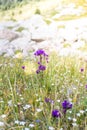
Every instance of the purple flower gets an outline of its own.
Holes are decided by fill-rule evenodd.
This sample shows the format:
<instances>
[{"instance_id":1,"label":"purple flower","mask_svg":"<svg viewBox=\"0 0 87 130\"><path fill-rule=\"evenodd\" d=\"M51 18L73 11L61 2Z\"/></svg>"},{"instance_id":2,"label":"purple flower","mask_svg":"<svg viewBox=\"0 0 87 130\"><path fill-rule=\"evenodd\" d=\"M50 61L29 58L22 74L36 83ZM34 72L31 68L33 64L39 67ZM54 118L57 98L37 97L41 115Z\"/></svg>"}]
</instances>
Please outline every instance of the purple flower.
<instances>
[{"instance_id":1,"label":"purple flower","mask_svg":"<svg viewBox=\"0 0 87 130\"><path fill-rule=\"evenodd\" d=\"M87 90L87 83L85 87Z\"/></svg>"},{"instance_id":2,"label":"purple flower","mask_svg":"<svg viewBox=\"0 0 87 130\"><path fill-rule=\"evenodd\" d=\"M37 75L38 74L42 71L46 70L46 66L40 64L37 70L36 71Z\"/></svg>"},{"instance_id":3,"label":"purple flower","mask_svg":"<svg viewBox=\"0 0 87 130\"><path fill-rule=\"evenodd\" d=\"M36 123L40 123L41 122L38 118L36 121Z\"/></svg>"},{"instance_id":4,"label":"purple flower","mask_svg":"<svg viewBox=\"0 0 87 130\"><path fill-rule=\"evenodd\" d=\"M54 103L54 101L49 98L46 98L45 96L45 102L48 103Z\"/></svg>"},{"instance_id":5,"label":"purple flower","mask_svg":"<svg viewBox=\"0 0 87 130\"><path fill-rule=\"evenodd\" d=\"M39 74L40 72L39 68L37 71L36 69L36 73Z\"/></svg>"},{"instance_id":6,"label":"purple flower","mask_svg":"<svg viewBox=\"0 0 87 130\"><path fill-rule=\"evenodd\" d=\"M84 70L84 68L81 68L80 71L83 72Z\"/></svg>"},{"instance_id":7,"label":"purple flower","mask_svg":"<svg viewBox=\"0 0 87 130\"><path fill-rule=\"evenodd\" d=\"M39 65L42 63L38 62Z\"/></svg>"},{"instance_id":8,"label":"purple flower","mask_svg":"<svg viewBox=\"0 0 87 130\"><path fill-rule=\"evenodd\" d=\"M25 69L25 66L22 66L22 69Z\"/></svg>"},{"instance_id":9,"label":"purple flower","mask_svg":"<svg viewBox=\"0 0 87 130\"><path fill-rule=\"evenodd\" d=\"M42 65L40 65L39 68L39 70L43 70L42 71L46 70L46 66Z\"/></svg>"},{"instance_id":10,"label":"purple flower","mask_svg":"<svg viewBox=\"0 0 87 130\"><path fill-rule=\"evenodd\" d=\"M59 111L60 110L54 109L52 112L52 117L57 117L55 118L61 117L61 115Z\"/></svg>"},{"instance_id":11,"label":"purple flower","mask_svg":"<svg viewBox=\"0 0 87 130\"><path fill-rule=\"evenodd\" d=\"M70 101L65 100L62 102L62 106L64 110L71 109L72 107L72 103L68 102Z\"/></svg>"},{"instance_id":12,"label":"purple flower","mask_svg":"<svg viewBox=\"0 0 87 130\"><path fill-rule=\"evenodd\" d=\"M36 71L37 74L41 72L42 71L46 70L46 66L41 64L45 63L44 62L45 60L48 64L48 56L45 52L44 50L41 49L37 50L34 54L35 56L39 56L39 61L37 62L38 64L38 69Z\"/></svg>"},{"instance_id":13,"label":"purple flower","mask_svg":"<svg viewBox=\"0 0 87 130\"><path fill-rule=\"evenodd\" d=\"M37 50L34 54L35 56L39 56L43 55L44 56L48 56L45 52L44 50L40 49L41 50Z\"/></svg>"}]
</instances>

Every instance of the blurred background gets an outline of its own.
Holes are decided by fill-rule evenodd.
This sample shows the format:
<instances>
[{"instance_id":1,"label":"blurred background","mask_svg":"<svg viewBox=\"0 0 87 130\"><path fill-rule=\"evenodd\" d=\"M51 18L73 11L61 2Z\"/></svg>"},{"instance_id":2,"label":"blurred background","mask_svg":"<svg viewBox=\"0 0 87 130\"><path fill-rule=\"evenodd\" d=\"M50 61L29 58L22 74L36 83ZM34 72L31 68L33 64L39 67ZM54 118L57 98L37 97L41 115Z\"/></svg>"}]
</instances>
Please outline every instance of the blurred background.
<instances>
[{"instance_id":1,"label":"blurred background","mask_svg":"<svg viewBox=\"0 0 87 130\"><path fill-rule=\"evenodd\" d=\"M48 19L59 20L63 20L76 19L82 17L86 17L87 15L87 0L0 0L0 21L9 20L14 20L14 21L18 20L22 20L26 19L30 17L34 14L42 14L40 15L44 16L44 18ZM49 23L49 20L48 21Z\"/></svg>"}]
</instances>

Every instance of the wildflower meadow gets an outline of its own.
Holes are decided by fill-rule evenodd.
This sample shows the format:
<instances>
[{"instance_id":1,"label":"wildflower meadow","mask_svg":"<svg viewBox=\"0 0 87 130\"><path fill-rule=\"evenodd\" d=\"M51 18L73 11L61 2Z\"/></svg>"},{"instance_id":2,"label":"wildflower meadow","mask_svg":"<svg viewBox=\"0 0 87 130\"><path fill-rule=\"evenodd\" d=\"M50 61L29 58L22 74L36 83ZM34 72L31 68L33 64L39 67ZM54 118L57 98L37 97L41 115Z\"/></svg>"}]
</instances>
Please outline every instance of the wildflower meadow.
<instances>
[{"instance_id":1,"label":"wildflower meadow","mask_svg":"<svg viewBox=\"0 0 87 130\"><path fill-rule=\"evenodd\" d=\"M78 57L74 57L66 56L67 57L59 56L54 52L50 53L42 49L40 49L33 52L32 58L28 57L24 57L19 55L17 58L5 57L0 56L0 130L87 130L87 61L83 61L85 60Z\"/></svg>"}]
</instances>

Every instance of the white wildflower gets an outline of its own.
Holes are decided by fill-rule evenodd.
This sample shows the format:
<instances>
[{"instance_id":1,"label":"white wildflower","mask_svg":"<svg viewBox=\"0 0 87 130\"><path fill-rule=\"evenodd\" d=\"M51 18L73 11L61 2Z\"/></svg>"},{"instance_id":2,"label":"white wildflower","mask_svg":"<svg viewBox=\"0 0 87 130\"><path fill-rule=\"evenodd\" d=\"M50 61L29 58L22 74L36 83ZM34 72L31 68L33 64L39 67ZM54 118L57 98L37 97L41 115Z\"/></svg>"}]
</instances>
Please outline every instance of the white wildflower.
<instances>
[{"instance_id":1,"label":"white wildflower","mask_svg":"<svg viewBox=\"0 0 87 130\"><path fill-rule=\"evenodd\" d=\"M63 130L63 128L60 128L60 130Z\"/></svg>"},{"instance_id":2,"label":"white wildflower","mask_svg":"<svg viewBox=\"0 0 87 130\"><path fill-rule=\"evenodd\" d=\"M78 126L77 123L72 123L73 126Z\"/></svg>"},{"instance_id":3,"label":"white wildflower","mask_svg":"<svg viewBox=\"0 0 87 130\"><path fill-rule=\"evenodd\" d=\"M58 103L60 103L60 100L57 100Z\"/></svg>"},{"instance_id":4,"label":"white wildflower","mask_svg":"<svg viewBox=\"0 0 87 130\"><path fill-rule=\"evenodd\" d=\"M44 105L43 104L43 102L40 102L40 106Z\"/></svg>"},{"instance_id":5,"label":"white wildflower","mask_svg":"<svg viewBox=\"0 0 87 130\"><path fill-rule=\"evenodd\" d=\"M77 113L77 115L79 118L81 114L79 113Z\"/></svg>"},{"instance_id":6,"label":"white wildflower","mask_svg":"<svg viewBox=\"0 0 87 130\"><path fill-rule=\"evenodd\" d=\"M2 117L0 118L6 118L6 115L4 114L0 116Z\"/></svg>"},{"instance_id":7,"label":"white wildflower","mask_svg":"<svg viewBox=\"0 0 87 130\"><path fill-rule=\"evenodd\" d=\"M24 100L24 98L22 97L19 99Z\"/></svg>"},{"instance_id":8,"label":"white wildflower","mask_svg":"<svg viewBox=\"0 0 87 130\"><path fill-rule=\"evenodd\" d=\"M18 124L21 122L18 120L17 120L13 123Z\"/></svg>"},{"instance_id":9,"label":"white wildflower","mask_svg":"<svg viewBox=\"0 0 87 130\"><path fill-rule=\"evenodd\" d=\"M69 113L72 113L72 111L69 111Z\"/></svg>"},{"instance_id":10,"label":"white wildflower","mask_svg":"<svg viewBox=\"0 0 87 130\"><path fill-rule=\"evenodd\" d=\"M24 130L31 130L29 128L25 128Z\"/></svg>"},{"instance_id":11,"label":"white wildflower","mask_svg":"<svg viewBox=\"0 0 87 130\"><path fill-rule=\"evenodd\" d=\"M25 110L30 108L32 106L28 104L27 104L22 108Z\"/></svg>"},{"instance_id":12,"label":"white wildflower","mask_svg":"<svg viewBox=\"0 0 87 130\"><path fill-rule=\"evenodd\" d=\"M73 89L76 90L75 86Z\"/></svg>"},{"instance_id":13,"label":"white wildflower","mask_svg":"<svg viewBox=\"0 0 87 130\"><path fill-rule=\"evenodd\" d=\"M8 103L9 107L10 106L14 105L12 104L12 100L9 100Z\"/></svg>"},{"instance_id":14,"label":"white wildflower","mask_svg":"<svg viewBox=\"0 0 87 130\"><path fill-rule=\"evenodd\" d=\"M37 102L41 101L41 98L39 98L36 100Z\"/></svg>"},{"instance_id":15,"label":"white wildflower","mask_svg":"<svg viewBox=\"0 0 87 130\"><path fill-rule=\"evenodd\" d=\"M70 117L68 117L68 120L72 120L72 118Z\"/></svg>"},{"instance_id":16,"label":"white wildflower","mask_svg":"<svg viewBox=\"0 0 87 130\"><path fill-rule=\"evenodd\" d=\"M49 130L55 130L55 128L51 126L49 126Z\"/></svg>"},{"instance_id":17,"label":"white wildflower","mask_svg":"<svg viewBox=\"0 0 87 130\"><path fill-rule=\"evenodd\" d=\"M38 94L34 94L37 96L38 96Z\"/></svg>"},{"instance_id":18,"label":"white wildflower","mask_svg":"<svg viewBox=\"0 0 87 130\"><path fill-rule=\"evenodd\" d=\"M73 118L73 122L76 122L78 120L75 118Z\"/></svg>"},{"instance_id":19,"label":"white wildflower","mask_svg":"<svg viewBox=\"0 0 87 130\"><path fill-rule=\"evenodd\" d=\"M1 127L5 125L3 121L2 123L0 120L0 127Z\"/></svg>"},{"instance_id":20,"label":"white wildflower","mask_svg":"<svg viewBox=\"0 0 87 130\"><path fill-rule=\"evenodd\" d=\"M38 108L36 110L37 112L41 112L43 110Z\"/></svg>"},{"instance_id":21,"label":"white wildflower","mask_svg":"<svg viewBox=\"0 0 87 130\"><path fill-rule=\"evenodd\" d=\"M24 126L26 122L22 121L20 121L19 124L23 126Z\"/></svg>"},{"instance_id":22,"label":"white wildflower","mask_svg":"<svg viewBox=\"0 0 87 130\"><path fill-rule=\"evenodd\" d=\"M84 111L87 112L87 109Z\"/></svg>"},{"instance_id":23,"label":"white wildflower","mask_svg":"<svg viewBox=\"0 0 87 130\"><path fill-rule=\"evenodd\" d=\"M29 124L29 127L33 128L35 125L33 124Z\"/></svg>"},{"instance_id":24,"label":"white wildflower","mask_svg":"<svg viewBox=\"0 0 87 130\"><path fill-rule=\"evenodd\" d=\"M1 100L0 103L3 103L5 101Z\"/></svg>"},{"instance_id":25,"label":"white wildflower","mask_svg":"<svg viewBox=\"0 0 87 130\"><path fill-rule=\"evenodd\" d=\"M80 113L83 114L84 112L84 110L80 110Z\"/></svg>"}]
</instances>

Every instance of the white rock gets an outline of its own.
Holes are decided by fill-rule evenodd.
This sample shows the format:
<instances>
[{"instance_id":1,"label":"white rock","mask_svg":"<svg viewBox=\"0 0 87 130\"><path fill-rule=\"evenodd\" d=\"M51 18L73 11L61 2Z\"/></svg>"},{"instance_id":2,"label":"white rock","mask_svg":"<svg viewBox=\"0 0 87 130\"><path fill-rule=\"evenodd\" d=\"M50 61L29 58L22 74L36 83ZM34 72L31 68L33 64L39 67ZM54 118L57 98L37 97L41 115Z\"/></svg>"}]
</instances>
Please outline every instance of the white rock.
<instances>
[{"instance_id":1,"label":"white rock","mask_svg":"<svg viewBox=\"0 0 87 130\"><path fill-rule=\"evenodd\" d=\"M3 55L1 54L6 53L9 43L9 41L4 39L0 39L0 55Z\"/></svg>"},{"instance_id":2,"label":"white rock","mask_svg":"<svg viewBox=\"0 0 87 130\"><path fill-rule=\"evenodd\" d=\"M11 45L14 49L15 47L15 50L23 50L29 48L29 45L30 39L29 39L26 37L20 37L22 38L18 38L10 43L10 47Z\"/></svg>"}]
</instances>

